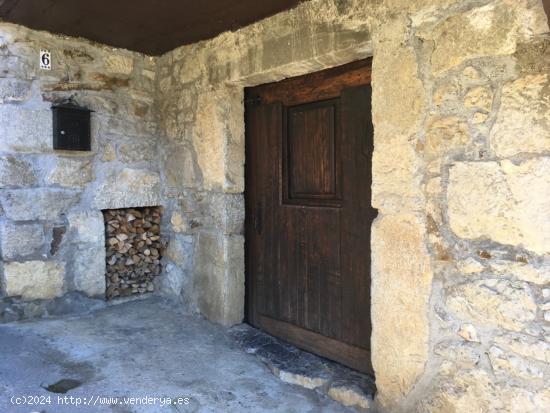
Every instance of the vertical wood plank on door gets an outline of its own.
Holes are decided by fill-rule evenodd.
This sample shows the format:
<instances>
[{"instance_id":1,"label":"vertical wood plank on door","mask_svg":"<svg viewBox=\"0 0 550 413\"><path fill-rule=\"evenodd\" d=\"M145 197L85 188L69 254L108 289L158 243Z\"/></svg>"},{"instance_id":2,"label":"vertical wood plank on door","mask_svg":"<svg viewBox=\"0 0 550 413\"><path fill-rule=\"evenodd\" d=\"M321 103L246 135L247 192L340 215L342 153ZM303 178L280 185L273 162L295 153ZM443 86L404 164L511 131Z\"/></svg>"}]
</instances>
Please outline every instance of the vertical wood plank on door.
<instances>
[{"instance_id":1,"label":"vertical wood plank on door","mask_svg":"<svg viewBox=\"0 0 550 413\"><path fill-rule=\"evenodd\" d=\"M278 250L272 246L278 244L279 227L278 229L279 217L278 210L270 207L278 202L278 180L279 172L278 167L280 155L279 146L282 133L282 105L275 103L270 105L250 106L246 109L247 139L247 158L246 173L248 186L247 191L246 213L251 219L246 226L248 271L254 272L255 277L249 280L252 304L250 310L252 314L251 318L255 318L255 310L274 316L279 312L278 297L272 296L271 292L279 281L277 276L279 260Z\"/></svg>"},{"instance_id":2,"label":"vertical wood plank on door","mask_svg":"<svg viewBox=\"0 0 550 413\"><path fill-rule=\"evenodd\" d=\"M371 323L370 314L370 226L376 215L376 211L371 206L371 179L373 139L371 115L371 85L354 88L344 89L342 93L342 150L344 159L348 159L343 168L343 189L345 193L342 217L342 287L343 313L347 316L343 317L342 340L347 343L366 348L370 346Z\"/></svg>"}]
</instances>

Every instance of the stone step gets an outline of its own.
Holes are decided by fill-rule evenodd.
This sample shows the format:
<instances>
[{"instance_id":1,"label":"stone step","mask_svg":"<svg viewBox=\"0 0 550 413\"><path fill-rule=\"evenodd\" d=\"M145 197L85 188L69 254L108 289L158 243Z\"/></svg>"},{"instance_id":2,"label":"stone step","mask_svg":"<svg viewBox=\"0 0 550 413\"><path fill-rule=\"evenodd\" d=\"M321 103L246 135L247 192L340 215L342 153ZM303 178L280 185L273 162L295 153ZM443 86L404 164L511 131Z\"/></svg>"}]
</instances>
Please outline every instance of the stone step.
<instances>
[{"instance_id":1,"label":"stone step","mask_svg":"<svg viewBox=\"0 0 550 413\"><path fill-rule=\"evenodd\" d=\"M375 390L374 378L331 361L299 349L294 346L246 324L242 324L229 329L229 333L233 338L247 353L256 355L275 375L283 381L292 384L315 390L348 407L353 407L361 411L367 411L372 407Z\"/></svg>"}]
</instances>

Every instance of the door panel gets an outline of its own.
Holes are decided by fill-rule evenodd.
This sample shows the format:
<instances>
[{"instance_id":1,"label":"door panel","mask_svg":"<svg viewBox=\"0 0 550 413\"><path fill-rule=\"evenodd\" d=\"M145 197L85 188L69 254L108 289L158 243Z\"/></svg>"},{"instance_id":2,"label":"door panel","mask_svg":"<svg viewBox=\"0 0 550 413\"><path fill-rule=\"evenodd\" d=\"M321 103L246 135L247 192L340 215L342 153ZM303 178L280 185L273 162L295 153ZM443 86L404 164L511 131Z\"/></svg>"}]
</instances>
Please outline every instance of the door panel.
<instances>
[{"instance_id":1,"label":"door panel","mask_svg":"<svg viewBox=\"0 0 550 413\"><path fill-rule=\"evenodd\" d=\"M284 177L283 184L289 186L285 189L286 201L297 202L308 199L335 199L340 188L339 181L339 158L336 153L337 147L337 134L335 128L337 121L338 101L333 100L311 104L295 106L288 109L288 129L285 136L286 150L283 155L287 166L284 171Z\"/></svg>"},{"instance_id":2,"label":"door panel","mask_svg":"<svg viewBox=\"0 0 550 413\"><path fill-rule=\"evenodd\" d=\"M247 90L247 101L255 102L246 106L246 214L247 314L250 323L299 346L364 371L370 371L370 226L377 212L371 208L372 131L371 112L370 62L364 61L327 71Z\"/></svg>"}]
</instances>

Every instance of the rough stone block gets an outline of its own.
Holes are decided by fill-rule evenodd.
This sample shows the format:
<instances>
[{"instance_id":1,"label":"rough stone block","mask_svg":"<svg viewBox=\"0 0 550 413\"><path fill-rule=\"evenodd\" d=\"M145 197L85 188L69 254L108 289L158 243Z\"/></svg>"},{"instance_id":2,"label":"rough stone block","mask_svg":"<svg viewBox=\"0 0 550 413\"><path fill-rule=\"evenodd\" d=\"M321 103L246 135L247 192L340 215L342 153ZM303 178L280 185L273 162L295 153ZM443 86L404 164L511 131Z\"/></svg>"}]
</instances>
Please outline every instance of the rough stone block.
<instances>
[{"instance_id":1,"label":"rough stone block","mask_svg":"<svg viewBox=\"0 0 550 413\"><path fill-rule=\"evenodd\" d=\"M155 279L156 283L160 283L160 289L163 293L181 300L184 307L191 312L196 312L196 308L194 306L194 301L196 301L193 291L192 281L189 273L183 270L179 267L171 263L167 263L164 268L162 276Z\"/></svg>"},{"instance_id":2,"label":"rough stone block","mask_svg":"<svg viewBox=\"0 0 550 413\"><path fill-rule=\"evenodd\" d=\"M513 331L519 331L536 318L537 306L531 289L527 283L520 281L514 281L494 279L486 279L467 283L451 288L447 300L448 307L459 317L472 320L480 324L488 326L498 326Z\"/></svg>"},{"instance_id":3,"label":"rough stone block","mask_svg":"<svg viewBox=\"0 0 550 413\"><path fill-rule=\"evenodd\" d=\"M79 242L91 244L104 247L105 243L105 227L103 215L100 211L86 211L82 212L77 212L71 213L68 217L70 228L76 230L76 238Z\"/></svg>"},{"instance_id":4,"label":"rough stone block","mask_svg":"<svg viewBox=\"0 0 550 413\"><path fill-rule=\"evenodd\" d=\"M473 367L478 364L480 357L480 345L472 341L463 341L445 340L438 343L434 348L434 353L455 363L465 366Z\"/></svg>"},{"instance_id":5,"label":"rough stone block","mask_svg":"<svg viewBox=\"0 0 550 413\"><path fill-rule=\"evenodd\" d=\"M34 189L28 189L6 190L0 193L0 202L8 218L14 220L54 220L58 218L60 214L65 213L74 205L78 202L80 195L78 192L60 189L46 188L36 188Z\"/></svg>"},{"instance_id":6,"label":"rough stone block","mask_svg":"<svg viewBox=\"0 0 550 413\"><path fill-rule=\"evenodd\" d=\"M52 144L52 118L51 111L47 110L28 110L18 106L4 105L0 105L0 129L2 132L2 139L0 139L0 151L7 152L51 152Z\"/></svg>"},{"instance_id":7,"label":"rough stone block","mask_svg":"<svg viewBox=\"0 0 550 413\"><path fill-rule=\"evenodd\" d=\"M515 81L507 84L503 87L500 108L495 124L492 129L490 137L491 147L499 157L509 157L523 153L541 153L550 150L550 138L548 130L550 126L550 102L547 91L550 87L550 76L546 73L523 76Z\"/></svg>"},{"instance_id":8,"label":"rough stone block","mask_svg":"<svg viewBox=\"0 0 550 413\"><path fill-rule=\"evenodd\" d=\"M457 117L433 117L428 120L426 134L425 149L428 160L447 155L450 151L464 148L470 141L467 124Z\"/></svg>"},{"instance_id":9,"label":"rough stone block","mask_svg":"<svg viewBox=\"0 0 550 413\"><path fill-rule=\"evenodd\" d=\"M109 209L133 207L152 206L160 205L160 178L159 173L145 170L125 168L118 173L111 173L100 185L95 193L94 206L100 209Z\"/></svg>"},{"instance_id":10,"label":"rough stone block","mask_svg":"<svg viewBox=\"0 0 550 413\"><path fill-rule=\"evenodd\" d=\"M531 391L504 382L498 383L493 380L492 376L480 368L468 369L453 371L449 374L436 376L433 381L434 385L432 390L424 392L423 398L414 413L441 413L475 411L498 412L496 411L506 412L539 413L547 409L550 394L549 390Z\"/></svg>"},{"instance_id":11,"label":"rough stone block","mask_svg":"<svg viewBox=\"0 0 550 413\"><path fill-rule=\"evenodd\" d=\"M508 332L494 338L493 341L498 347L515 353L521 356L537 360L546 363L550 363L550 343L544 340L533 336L518 333Z\"/></svg>"},{"instance_id":12,"label":"rough stone block","mask_svg":"<svg viewBox=\"0 0 550 413\"><path fill-rule=\"evenodd\" d=\"M518 356L516 354L507 352L496 346L491 346L488 353L489 359L494 372L497 377L501 377L508 380L510 376L517 377L533 382L542 381L544 377L544 368L537 363Z\"/></svg>"},{"instance_id":13,"label":"rough stone block","mask_svg":"<svg viewBox=\"0 0 550 413\"><path fill-rule=\"evenodd\" d=\"M106 282L105 278L106 268L106 251L104 245L90 244L83 243L78 245L78 248L74 251L72 265L74 286L76 290L81 292L91 297L104 296L106 291Z\"/></svg>"},{"instance_id":14,"label":"rough stone block","mask_svg":"<svg viewBox=\"0 0 550 413\"><path fill-rule=\"evenodd\" d=\"M198 236L194 270L195 278L194 287L197 295L199 309L209 320L225 325L233 325L241 322L244 315L244 239L240 236L226 236L202 232Z\"/></svg>"},{"instance_id":15,"label":"rough stone block","mask_svg":"<svg viewBox=\"0 0 550 413\"><path fill-rule=\"evenodd\" d=\"M50 261L29 261L25 262L9 262L4 264L4 285L6 296L21 296L24 300L43 299L51 299L63 295L63 290L65 269L63 263Z\"/></svg>"},{"instance_id":16,"label":"rough stone block","mask_svg":"<svg viewBox=\"0 0 550 413\"><path fill-rule=\"evenodd\" d=\"M477 112L473 114L472 119L472 123L476 125L480 125L487 121L489 119L489 115L485 113L481 112Z\"/></svg>"},{"instance_id":17,"label":"rough stone block","mask_svg":"<svg viewBox=\"0 0 550 413\"><path fill-rule=\"evenodd\" d=\"M106 94L88 95L81 94L78 98L78 104L89 109L95 111L92 114L92 121L95 121L95 116L110 115L116 115L121 109L117 99L112 96ZM55 101L56 100L56 96L55 92L47 92L43 94L47 99Z\"/></svg>"},{"instance_id":18,"label":"rough stone block","mask_svg":"<svg viewBox=\"0 0 550 413\"><path fill-rule=\"evenodd\" d=\"M466 93L464 100L464 104L466 108L471 109L481 109L490 112L492 107L493 99L493 92L488 88L483 86L479 86L471 89Z\"/></svg>"},{"instance_id":19,"label":"rough stone block","mask_svg":"<svg viewBox=\"0 0 550 413\"><path fill-rule=\"evenodd\" d=\"M372 397L369 395L358 386L354 385L344 385L332 384L328 391L328 396L333 399L341 403L345 406L354 407L361 409L369 409L372 405Z\"/></svg>"},{"instance_id":20,"label":"rough stone block","mask_svg":"<svg viewBox=\"0 0 550 413\"><path fill-rule=\"evenodd\" d=\"M401 211L415 211L423 209L424 199L421 189L421 172L424 162L417 150L417 145L414 138L423 121L426 104L426 93L418 74L419 66L416 54L412 48L403 46L402 39L406 36L405 29L407 24L401 17L381 26L376 32L375 51L377 58L373 60L373 91L372 98L375 147L373 157L372 205L383 213L395 213Z\"/></svg>"},{"instance_id":21,"label":"rough stone block","mask_svg":"<svg viewBox=\"0 0 550 413\"><path fill-rule=\"evenodd\" d=\"M245 137L244 123L242 120L244 117L244 105L242 105L244 89L240 87L227 88L227 96L224 107L227 128L225 158L225 181L223 187L224 192L229 193L240 193L244 192L244 183L245 145L244 141Z\"/></svg>"},{"instance_id":22,"label":"rough stone block","mask_svg":"<svg viewBox=\"0 0 550 413\"><path fill-rule=\"evenodd\" d=\"M170 222L172 226L172 230L176 233L180 233L185 232L188 230L188 224L186 219L183 215L178 212L173 212L171 217Z\"/></svg>"},{"instance_id":23,"label":"rough stone block","mask_svg":"<svg viewBox=\"0 0 550 413\"><path fill-rule=\"evenodd\" d=\"M549 217L550 205L550 158L534 158L517 164L510 161L492 162L457 162L450 170L448 193L448 211L451 228L458 237L469 239L488 238L500 243L523 247L539 254L550 253L550 221Z\"/></svg>"},{"instance_id":24,"label":"rough stone block","mask_svg":"<svg viewBox=\"0 0 550 413\"><path fill-rule=\"evenodd\" d=\"M422 162L415 149L414 145L409 142L404 142L400 139L379 136L374 139L382 142L376 145L373 157L372 205L382 213L396 213L402 211L416 211L424 209L425 199L421 189L421 172Z\"/></svg>"},{"instance_id":25,"label":"rough stone block","mask_svg":"<svg viewBox=\"0 0 550 413\"><path fill-rule=\"evenodd\" d=\"M150 139L142 140L134 139L128 142L119 145L118 152L118 156L120 161L127 164L143 161L152 161L158 159L158 154L157 143L155 139L151 138Z\"/></svg>"},{"instance_id":26,"label":"rough stone block","mask_svg":"<svg viewBox=\"0 0 550 413\"><path fill-rule=\"evenodd\" d=\"M194 288L197 294L198 304L200 312L206 316L209 320L221 323L224 319L225 305L223 297L224 293L225 272L224 269L223 237L215 234L199 233L197 240L197 244L194 271L195 280L194 284Z\"/></svg>"},{"instance_id":27,"label":"rough stone block","mask_svg":"<svg viewBox=\"0 0 550 413\"><path fill-rule=\"evenodd\" d=\"M194 250L194 236L190 235L176 234L170 239L167 249L164 253L164 256L172 261L178 266L185 269L189 267L189 265L192 261L193 254Z\"/></svg>"},{"instance_id":28,"label":"rough stone block","mask_svg":"<svg viewBox=\"0 0 550 413\"><path fill-rule=\"evenodd\" d=\"M104 162L111 162L116 160L116 151L114 145L111 143L109 143L103 147L102 152L102 156L101 160Z\"/></svg>"},{"instance_id":29,"label":"rough stone block","mask_svg":"<svg viewBox=\"0 0 550 413\"><path fill-rule=\"evenodd\" d=\"M58 158L57 163L55 167L46 178L47 183L52 184L56 184L67 187L82 187L84 186L93 180L92 160L81 160L69 158Z\"/></svg>"},{"instance_id":30,"label":"rough stone block","mask_svg":"<svg viewBox=\"0 0 550 413\"><path fill-rule=\"evenodd\" d=\"M103 130L109 131L110 134L121 136L127 136L147 138L155 135L157 131L157 127L155 122L145 121L136 117L98 117L97 119L100 129Z\"/></svg>"},{"instance_id":31,"label":"rough stone block","mask_svg":"<svg viewBox=\"0 0 550 413\"><path fill-rule=\"evenodd\" d=\"M376 34L380 47L376 50L378 58L373 60L373 76L377 86L373 88L373 114L373 121L375 125L375 135L378 128L383 127L384 131L390 129L393 135L401 135L406 139L418 130L427 103L425 90L418 76L418 61L415 52L412 48L404 46L401 40L405 35L406 22L397 19L380 27ZM383 133L384 137L389 133Z\"/></svg>"},{"instance_id":32,"label":"rough stone block","mask_svg":"<svg viewBox=\"0 0 550 413\"><path fill-rule=\"evenodd\" d=\"M434 41L434 49L431 60L433 73L439 74L458 65L470 59L487 56L510 55L515 52L517 42L533 33L543 33L546 29L536 13L526 7L526 2L513 0L502 0L454 14L425 33L423 37Z\"/></svg>"},{"instance_id":33,"label":"rough stone block","mask_svg":"<svg viewBox=\"0 0 550 413\"><path fill-rule=\"evenodd\" d=\"M36 176L30 163L23 159L8 155L0 157L0 188L15 186L31 186L35 184L37 180Z\"/></svg>"},{"instance_id":34,"label":"rough stone block","mask_svg":"<svg viewBox=\"0 0 550 413\"><path fill-rule=\"evenodd\" d=\"M244 317L245 278L244 249L244 237L238 235L224 236L224 261L226 265L225 296L224 295L226 308L223 325L234 325L242 322Z\"/></svg>"},{"instance_id":35,"label":"rough stone block","mask_svg":"<svg viewBox=\"0 0 550 413\"><path fill-rule=\"evenodd\" d=\"M450 80L452 81L442 83L437 86L434 90L432 97L432 101L435 106L440 107L451 105L457 101L461 93L461 85L454 79Z\"/></svg>"},{"instance_id":36,"label":"rough stone block","mask_svg":"<svg viewBox=\"0 0 550 413\"><path fill-rule=\"evenodd\" d=\"M0 78L0 103L11 102L22 102L27 100L30 90L31 86L31 82L27 81L9 78Z\"/></svg>"},{"instance_id":37,"label":"rough stone block","mask_svg":"<svg viewBox=\"0 0 550 413\"><path fill-rule=\"evenodd\" d=\"M204 228L209 228L227 235L235 234L237 235L242 234L244 223L244 199L242 194L227 194L216 192L201 192L196 195L197 201L195 213L193 217L194 225L199 225Z\"/></svg>"},{"instance_id":38,"label":"rough stone block","mask_svg":"<svg viewBox=\"0 0 550 413\"><path fill-rule=\"evenodd\" d=\"M202 174L204 189L209 190L222 189L225 181L225 168L226 126L223 114L221 100L226 96L220 96L212 91L199 95L196 118L196 131L193 142L197 157L197 161Z\"/></svg>"},{"instance_id":39,"label":"rough stone block","mask_svg":"<svg viewBox=\"0 0 550 413\"><path fill-rule=\"evenodd\" d=\"M118 54L110 54L104 57L105 71L109 73L126 75L130 75L133 70L134 66L134 59L130 56L125 56Z\"/></svg>"},{"instance_id":40,"label":"rough stone block","mask_svg":"<svg viewBox=\"0 0 550 413\"><path fill-rule=\"evenodd\" d=\"M45 239L43 226L39 224L16 224L4 222L0 229L1 237L2 256L4 260L12 260L43 253Z\"/></svg>"},{"instance_id":41,"label":"rough stone block","mask_svg":"<svg viewBox=\"0 0 550 413\"><path fill-rule=\"evenodd\" d=\"M432 272L429 255L424 242L425 232L423 223L417 217L410 215L380 216L374 223L371 241L372 257L372 280L371 289L373 330L371 339L372 351L372 360L377 382L379 400L385 405L391 405L409 392L424 371L428 355L429 328L428 305L432 287Z\"/></svg>"},{"instance_id":42,"label":"rough stone block","mask_svg":"<svg viewBox=\"0 0 550 413\"><path fill-rule=\"evenodd\" d=\"M495 273L505 277L512 276L516 279L540 285L544 285L550 283L550 271L546 266L538 267L527 263L519 262L501 261L491 262L490 267Z\"/></svg>"},{"instance_id":43,"label":"rough stone block","mask_svg":"<svg viewBox=\"0 0 550 413\"><path fill-rule=\"evenodd\" d=\"M196 160L195 152L193 148L186 144L174 144L161 148L162 159L164 167L165 181L168 186L174 188L199 188L202 182L200 169Z\"/></svg>"},{"instance_id":44,"label":"rough stone block","mask_svg":"<svg viewBox=\"0 0 550 413\"><path fill-rule=\"evenodd\" d=\"M481 272L484 271L485 267L478 261L473 258L468 258L467 260L461 261L457 263L457 267L462 274L470 275L472 274L476 274Z\"/></svg>"}]
</instances>

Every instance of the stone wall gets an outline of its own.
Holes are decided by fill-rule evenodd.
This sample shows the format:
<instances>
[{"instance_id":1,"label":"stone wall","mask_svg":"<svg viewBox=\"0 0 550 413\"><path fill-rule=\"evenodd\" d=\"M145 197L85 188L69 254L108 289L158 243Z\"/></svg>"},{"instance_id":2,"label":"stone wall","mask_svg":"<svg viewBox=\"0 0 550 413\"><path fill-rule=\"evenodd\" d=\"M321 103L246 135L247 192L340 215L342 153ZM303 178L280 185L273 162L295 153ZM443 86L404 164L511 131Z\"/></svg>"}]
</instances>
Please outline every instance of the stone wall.
<instances>
[{"instance_id":1,"label":"stone wall","mask_svg":"<svg viewBox=\"0 0 550 413\"><path fill-rule=\"evenodd\" d=\"M367 57L372 51L371 35L367 25L369 10L362 7L336 7L334 3L314 1L235 32L225 33L212 40L180 48L159 58L157 63L158 83L159 120L161 139L161 161L166 203L165 213L172 217L172 229L176 234L169 249L180 243L194 243L195 253L192 261L186 256L183 264L192 266L191 277L186 280L183 301L212 320L227 325L241 322L244 314L244 123L244 87L320 70ZM179 271L179 266L173 266L173 272Z\"/></svg>"},{"instance_id":2,"label":"stone wall","mask_svg":"<svg viewBox=\"0 0 550 413\"><path fill-rule=\"evenodd\" d=\"M193 242L196 250L187 281L184 301L215 321L230 325L243 318L243 172L244 154L243 87L270 82L373 56L373 117L375 125L375 150L373 162L373 204L380 212L373 229L372 350L381 412L539 412L549 409L550 399L543 382L548 381L550 345L548 340L550 263L549 216L550 66L548 27L541 0L376 0L315 0L238 31L168 53L158 60L157 97L160 107L161 165L173 230L186 242Z\"/></svg>"},{"instance_id":3,"label":"stone wall","mask_svg":"<svg viewBox=\"0 0 550 413\"><path fill-rule=\"evenodd\" d=\"M105 297L105 230L101 209L161 204L156 111L154 103L155 91L155 60L138 54L106 47L83 40L67 38L29 30L23 27L2 23L0 27L0 225L2 262L0 266L1 296L28 301L53 299L75 291L90 297ZM92 150L88 152L53 151L52 146L52 122L51 105L69 99L92 110ZM39 51L43 48L49 49L53 56L52 71L39 69ZM0 301L0 313L4 313L6 301ZM17 318L18 314L12 314L7 319Z\"/></svg>"},{"instance_id":4,"label":"stone wall","mask_svg":"<svg viewBox=\"0 0 550 413\"><path fill-rule=\"evenodd\" d=\"M243 88L315 71L373 56L373 109L375 149L373 161L373 206L380 211L372 232L372 354L378 390L376 401L382 412L539 412L549 410L550 395L544 385L549 376L550 270L550 180L550 78L549 31L541 0L311 0L292 10L240 30L176 50L156 59L1 24L0 118L0 203L2 210L3 293L31 299L53 297L75 289L94 296L98 291L99 245L104 246L100 209L152 205L164 205L162 232L169 237L160 284L162 292L177 296L185 307L227 326L242 321L244 300L244 172ZM93 150L89 155L52 152L50 102L74 95L77 102L93 109ZM36 52L45 46L54 51L54 71L45 73L36 69ZM142 158L158 150L158 157Z\"/></svg>"}]
</instances>

